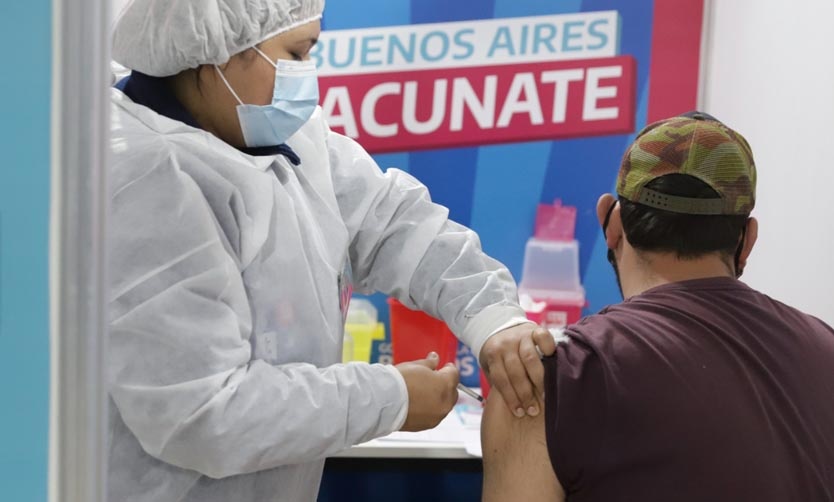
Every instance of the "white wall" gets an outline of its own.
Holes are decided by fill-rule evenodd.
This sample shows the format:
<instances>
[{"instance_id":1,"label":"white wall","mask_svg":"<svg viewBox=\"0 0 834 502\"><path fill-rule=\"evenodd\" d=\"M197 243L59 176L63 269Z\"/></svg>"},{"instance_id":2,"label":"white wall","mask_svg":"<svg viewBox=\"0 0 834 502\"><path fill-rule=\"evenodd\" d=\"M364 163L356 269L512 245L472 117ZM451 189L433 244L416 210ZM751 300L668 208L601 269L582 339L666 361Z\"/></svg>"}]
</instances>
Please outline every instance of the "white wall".
<instances>
[{"instance_id":1,"label":"white wall","mask_svg":"<svg viewBox=\"0 0 834 502\"><path fill-rule=\"evenodd\" d=\"M744 135L751 144L758 169L758 199L754 214L760 222L759 239L743 278L749 285L834 325L834 158L834 0L712 0L708 5L703 82L702 108Z\"/></svg>"}]
</instances>

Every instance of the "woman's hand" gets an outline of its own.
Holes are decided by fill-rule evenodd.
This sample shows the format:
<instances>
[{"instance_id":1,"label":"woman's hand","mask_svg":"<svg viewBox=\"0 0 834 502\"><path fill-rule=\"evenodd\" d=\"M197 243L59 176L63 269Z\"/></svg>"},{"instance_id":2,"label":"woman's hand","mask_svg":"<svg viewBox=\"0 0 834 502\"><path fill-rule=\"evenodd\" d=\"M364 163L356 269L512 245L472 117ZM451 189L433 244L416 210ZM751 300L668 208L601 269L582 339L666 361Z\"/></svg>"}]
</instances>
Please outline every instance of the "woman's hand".
<instances>
[{"instance_id":1,"label":"woman's hand","mask_svg":"<svg viewBox=\"0 0 834 502\"><path fill-rule=\"evenodd\" d=\"M544 394L544 369L540 357L553 355L556 349L556 343L549 331L533 323L526 323L503 330L489 338L481 350L480 359L481 368L485 371L491 385L499 391L510 410L516 417L537 416L541 410L534 394L534 387L540 394Z\"/></svg>"},{"instance_id":2,"label":"woman's hand","mask_svg":"<svg viewBox=\"0 0 834 502\"><path fill-rule=\"evenodd\" d=\"M395 365L405 380L408 391L408 412L406 420L401 430L413 432L434 428L452 410L458 398L457 387L459 380L459 372L453 363L448 363L442 369L436 370L440 358L436 353L432 353L425 359Z\"/></svg>"}]
</instances>

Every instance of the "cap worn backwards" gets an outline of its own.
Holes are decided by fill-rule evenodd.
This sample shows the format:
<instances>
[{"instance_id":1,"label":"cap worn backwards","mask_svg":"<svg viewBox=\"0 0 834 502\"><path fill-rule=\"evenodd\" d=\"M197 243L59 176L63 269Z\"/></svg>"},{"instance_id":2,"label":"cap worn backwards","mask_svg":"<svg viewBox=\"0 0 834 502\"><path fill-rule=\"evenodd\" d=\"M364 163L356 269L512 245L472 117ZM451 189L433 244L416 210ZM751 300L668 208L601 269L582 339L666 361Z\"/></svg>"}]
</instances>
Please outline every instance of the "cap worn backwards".
<instances>
[{"instance_id":1,"label":"cap worn backwards","mask_svg":"<svg viewBox=\"0 0 834 502\"><path fill-rule=\"evenodd\" d=\"M678 213L704 215L747 215L752 211L755 201L756 170L750 146L742 136L711 116L700 112L692 112L650 124L642 130L624 155L617 181L617 194L630 201L652 207ZM704 199L667 195L645 187L655 179L668 174L685 174L697 178L711 187L719 194L720 199Z\"/></svg>"}]
</instances>

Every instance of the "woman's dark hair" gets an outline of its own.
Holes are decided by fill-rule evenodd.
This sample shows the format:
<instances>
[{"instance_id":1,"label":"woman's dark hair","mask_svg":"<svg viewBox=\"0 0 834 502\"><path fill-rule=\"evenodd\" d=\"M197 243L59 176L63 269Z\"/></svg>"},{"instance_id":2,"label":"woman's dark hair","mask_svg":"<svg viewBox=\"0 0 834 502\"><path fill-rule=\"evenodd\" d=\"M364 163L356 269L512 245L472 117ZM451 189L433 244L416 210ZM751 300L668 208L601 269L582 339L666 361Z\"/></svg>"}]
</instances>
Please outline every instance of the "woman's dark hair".
<instances>
[{"instance_id":1,"label":"woman's dark hair","mask_svg":"<svg viewBox=\"0 0 834 502\"><path fill-rule=\"evenodd\" d=\"M747 215L692 215L671 212L628 201L621 197L619 201L621 205L621 219L627 240L635 249L652 252L673 252L680 259L690 259L697 258L709 253L718 252L730 258L735 254L744 228L748 219ZM647 188L669 195L706 199L720 198L719 194L704 182L692 176L681 174L669 174L655 179L646 185Z\"/></svg>"},{"instance_id":2,"label":"woman's dark hair","mask_svg":"<svg viewBox=\"0 0 834 502\"><path fill-rule=\"evenodd\" d=\"M202 95L203 92L201 83L202 81L202 75L203 71L213 71L213 65L207 64L202 64L194 68L186 71L192 74L198 92ZM254 59L257 54L255 51L250 48L242 53L245 62L248 64ZM177 75L168 77L168 83L178 76Z\"/></svg>"}]
</instances>

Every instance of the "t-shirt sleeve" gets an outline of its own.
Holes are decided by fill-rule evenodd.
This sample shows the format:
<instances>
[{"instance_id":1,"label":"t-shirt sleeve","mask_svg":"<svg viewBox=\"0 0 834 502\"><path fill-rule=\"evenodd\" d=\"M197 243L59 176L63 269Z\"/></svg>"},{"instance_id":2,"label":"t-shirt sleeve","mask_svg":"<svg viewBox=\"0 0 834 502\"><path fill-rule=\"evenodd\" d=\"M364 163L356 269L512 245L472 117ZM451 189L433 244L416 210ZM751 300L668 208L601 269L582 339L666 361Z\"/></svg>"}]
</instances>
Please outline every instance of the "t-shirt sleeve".
<instances>
[{"instance_id":1,"label":"t-shirt sleeve","mask_svg":"<svg viewBox=\"0 0 834 502\"><path fill-rule=\"evenodd\" d=\"M601 447L604 441L607 401L603 363L595 351L581 340L571 336L568 342L559 344L555 356L544 358L545 376L545 421L547 446L552 466L566 493L574 492L590 479L600 458Z\"/></svg>"}]
</instances>

